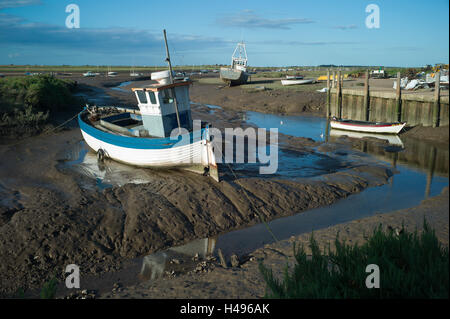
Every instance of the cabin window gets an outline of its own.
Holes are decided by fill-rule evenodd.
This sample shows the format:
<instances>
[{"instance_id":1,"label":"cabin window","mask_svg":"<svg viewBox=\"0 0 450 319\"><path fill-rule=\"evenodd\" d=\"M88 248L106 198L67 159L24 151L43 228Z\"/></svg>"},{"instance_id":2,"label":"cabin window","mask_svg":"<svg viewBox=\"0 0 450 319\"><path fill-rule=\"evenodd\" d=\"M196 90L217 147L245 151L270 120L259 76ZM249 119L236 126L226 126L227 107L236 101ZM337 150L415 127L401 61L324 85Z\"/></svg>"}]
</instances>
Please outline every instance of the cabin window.
<instances>
[{"instance_id":1,"label":"cabin window","mask_svg":"<svg viewBox=\"0 0 450 319\"><path fill-rule=\"evenodd\" d=\"M166 104L170 104L174 102L173 96L171 91L166 89L167 90L163 90L162 93L163 103Z\"/></svg>"},{"instance_id":2,"label":"cabin window","mask_svg":"<svg viewBox=\"0 0 450 319\"><path fill-rule=\"evenodd\" d=\"M148 93L150 100L151 104L155 105L157 104L156 100L155 93L151 91L146 92Z\"/></svg>"},{"instance_id":3,"label":"cabin window","mask_svg":"<svg viewBox=\"0 0 450 319\"><path fill-rule=\"evenodd\" d=\"M137 95L140 103L143 104L147 104L147 98L145 92L142 90L137 90Z\"/></svg>"}]
</instances>

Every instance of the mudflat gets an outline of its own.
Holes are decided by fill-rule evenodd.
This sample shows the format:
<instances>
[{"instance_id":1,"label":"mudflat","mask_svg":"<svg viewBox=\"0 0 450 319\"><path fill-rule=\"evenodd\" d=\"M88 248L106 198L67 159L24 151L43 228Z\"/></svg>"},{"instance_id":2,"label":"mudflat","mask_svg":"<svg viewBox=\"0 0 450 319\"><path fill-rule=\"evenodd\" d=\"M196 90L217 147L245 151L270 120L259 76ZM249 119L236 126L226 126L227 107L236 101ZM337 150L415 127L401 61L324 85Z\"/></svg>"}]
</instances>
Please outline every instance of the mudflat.
<instances>
[{"instance_id":1,"label":"mudflat","mask_svg":"<svg viewBox=\"0 0 450 319\"><path fill-rule=\"evenodd\" d=\"M0 254L2 262L0 266L0 296L13 297L20 288L26 290L34 297L44 283L55 275L63 283L65 265L79 264L82 276L97 276L120 271L129 260L202 238L211 237L267 221L300 213L313 208L328 205L370 187L384 185L395 172L389 164L375 161L339 162L336 156L342 147L358 154L360 141L349 141L343 146L345 139L326 143L308 138L279 135L279 147L293 156L316 156L322 160L320 178L276 176L271 178L262 178L248 170L241 170L237 180L224 164L221 168L221 183L216 183L207 177L177 170L140 170L145 177L145 182L99 187L96 179L67 168L66 163L75 160L74 153L83 143L80 131L72 121L67 129L18 140L4 139L0 146L1 169L0 177ZM250 253L248 261L235 268L221 268L216 261L212 272L187 273L168 280L162 279L132 286L121 293L102 292L102 297L197 298L226 298L261 297L265 291L256 263L261 257L269 265L282 267L286 256L290 256L292 241L283 241ZM248 110L270 113L323 115L325 94L316 92L297 92L279 91L245 92L238 88L229 88L195 82L191 90L192 110L194 119L199 118L220 129L227 127L250 127L241 116ZM436 227L440 239L445 243L445 233L448 240L448 213L446 220L443 211L449 190L421 205L414 214L407 211L377 216L315 232L323 244L333 239L337 230L349 228L348 238L355 241L363 238L363 233L379 223L396 225L404 219L411 226L427 211L432 218L432 226ZM149 83L148 79L131 83L118 90L110 89L129 79L120 77L113 79L89 79L77 78L82 96L99 104L109 103L117 105L134 106L134 97L129 90L131 86L143 86ZM207 104L219 105L222 109L211 112ZM437 139L438 135L431 130L428 137ZM410 131L411 139L423 136ZM292 240L305 241L306 234ZM115 163L106 162L104 170Z\"/></svg>"}]
</instances>

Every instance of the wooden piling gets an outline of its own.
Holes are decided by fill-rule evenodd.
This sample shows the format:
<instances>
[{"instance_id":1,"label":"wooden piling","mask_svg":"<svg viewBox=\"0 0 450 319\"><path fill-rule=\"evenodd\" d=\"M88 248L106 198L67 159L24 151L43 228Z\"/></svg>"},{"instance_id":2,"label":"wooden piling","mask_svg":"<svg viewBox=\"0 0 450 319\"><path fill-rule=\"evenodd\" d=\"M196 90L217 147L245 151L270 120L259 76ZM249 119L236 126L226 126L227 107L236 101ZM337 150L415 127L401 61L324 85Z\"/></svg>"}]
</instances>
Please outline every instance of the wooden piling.
<instances>
[{"instance_id":1,"label":"wooden piling","mask_svg":"<svg viewBox=\"0 0 450 319\"><path fill-rule=\"evenodd\" d=\"M332 88L336 88L336 82L335 84L336 78L336 72L337 71L333 70L332 86Z\"/></svg>"},{"instance_id":2,"label":"wooden piling","mask_svg":"<svg viewBox=\"0 0 450 319\"><path fill-rule=\"evenodd\" d=\"M326 117L329 118L330 116L331 104L331 100L330 83L330 72L331 71L327 70L327 96L326 113Z\"/></svg>"},{"instance_id":3,"label":"wooden piling","mask_svg":"<svg viewBox=\"0 0 450 319\"><path fill-rule=\"evenodd\" d=\"M369 100L370 97L369 92L369 70L366 70L365 74L364 91L364 101L363 99L364 107L363 111L364 113L364 119L362 120L369 121L370 110L369 107L370 107Z\"/></svg>"},{"instance_id":4,"label":"wooden piling","mask_svg":"<svg viewBox=\"0 0 450 319\"><path fill-rule=\"evenodd\" d=\"M425 192L425 198L428 198L430 194L430 191L433 177L435 169L436 159L437 150L436 147L433 146L429 156L429 160L427 174L427 178Z\"/></svg>"},{"instance_id":5,"label":"wooden piling","mask_svg":"<svg viewBox=\"0 0 450 319\"><path fill-rule=\"evenodd\" d=\"M396 105L394 117L395 121L400 122L401 120L401 85L400 87L401 81L401 76L400 72L397 72L397 78L396 97Z\"/></svg>"},{"instance_id":6,"label":"wooden piling","mask_svg":"<svg viewBox=\"0 0 450 319\"><path fill-rule=\"evenodd\" d=\"M221 265L223 268L227 268L227 264L224 256L221 249L219 247L218 252Z\"/></svg>"},{"instance_id":7,"label":"wooden piling","mask_svg":"<svg viewBox=\"0 0 450 319\"><path fill-rule=\"evenodd\" d=\"M399 120L403 122L407 122L409 126L421 125L428 126L439 126L448 125L449 119L449 100L448 96L440 96L438 91L432 94L422 93L404 94L403 90L398 94L396 89L389 91L373 91L369 75L368 80L370 84L365 83L360 89L351 87L344 90L342 84L342 76L335 77L341 80L337 82L335 89L330 89L330 117L334 116L347 119L358 120L367 120L375 122L393 122ZM401 100L399 108L395 103ZM395 84L397 84L397 79L395 79Z\"/></svg>"},{"instance_id":8,"label":"wooden piling","mask_svg":"<svg viewBox=\"0 0 450 319\"><path fill-rule=\"evenodd\" d=\"M433 114L433 127L437 127L439 126L440 100L440 73L439 71L435 73L435 93L434 97Z\"/></svg>"},{"instance_id":9,"label":"wooden piling","mask_svg":"<svg viewBox=\"0 0 450 319\"><path fill-rule=\"evenodd\" d=\"M341 119L342 117L342 94L341 89L342 91L341 80L341 71L338 71L338 75L337 80L338 78L337 87L337 108L338 118Z\"/></svg>"}]
</instances>

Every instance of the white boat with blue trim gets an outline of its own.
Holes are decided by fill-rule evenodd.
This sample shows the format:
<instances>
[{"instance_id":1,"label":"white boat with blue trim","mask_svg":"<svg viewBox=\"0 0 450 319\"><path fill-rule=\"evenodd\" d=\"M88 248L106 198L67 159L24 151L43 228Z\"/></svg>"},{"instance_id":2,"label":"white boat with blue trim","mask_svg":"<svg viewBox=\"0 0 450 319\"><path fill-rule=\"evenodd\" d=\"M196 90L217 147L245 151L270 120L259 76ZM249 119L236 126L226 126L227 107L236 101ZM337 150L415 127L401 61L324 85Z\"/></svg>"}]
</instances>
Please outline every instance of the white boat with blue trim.
<instances>
[{"instance_id":1,"label":"white boat with blue trim","mask_svg":"<svg viewBox=\"0 0 450 319\"><path fill-rule=\"evenodd\" d=\"M192 82L186 79L177 80L173 78L173 74L168 53L169 71L152 73L152 81L156 79L157 83L146 87L133 89L138 102L138 109L105 106L101 107L87 107L78 116L78 121L84 140L98 155L99 161L108 158L127 164L141 167L162 168L179 168L211 176L214 180L218 181L218 170L213 148L209 135L209 125L193 124L191 116L189 92L189 87Z\"/></svg>"}]
</instances>

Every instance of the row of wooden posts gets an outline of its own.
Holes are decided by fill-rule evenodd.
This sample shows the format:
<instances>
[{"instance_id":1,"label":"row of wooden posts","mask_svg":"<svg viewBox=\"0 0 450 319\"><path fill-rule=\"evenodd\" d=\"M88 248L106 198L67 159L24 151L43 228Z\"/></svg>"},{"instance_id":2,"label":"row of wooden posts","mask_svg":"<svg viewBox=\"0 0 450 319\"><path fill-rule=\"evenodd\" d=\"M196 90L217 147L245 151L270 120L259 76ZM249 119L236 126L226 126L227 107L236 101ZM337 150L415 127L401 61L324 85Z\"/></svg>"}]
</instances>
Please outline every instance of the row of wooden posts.
<instances>
[{"instance_id":1,"label":"row of wooden posts","mask_svg":"<svg viewBox=\"0 0 450 319\"><path fill-rule=\"evenodd\" d=\"M332 76L332 81L330 81L330 72L328 69L327 74L327 117L331 117L331 88L336 88L336 103L337 117L342 119L342 100L343 76L339 70L336 77L336 71L333 71ZM435 72L435 84L433 112L433 127L439 127L440 101L440 72ZM368 69L365 73L364 90L364 103L363 108L365 121L369 121L370 96L369 87L369 81L370 75ZM400 72L397 73L396 98L396 118L398 122L401 122L402 101L401 94L401 85L400 87L401 79Z\"/></svg>"}]
</instances>

